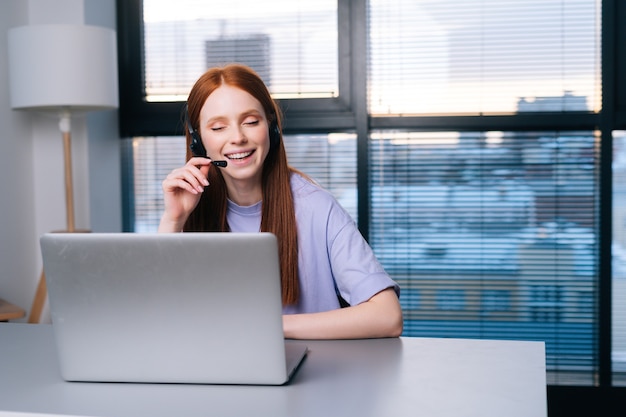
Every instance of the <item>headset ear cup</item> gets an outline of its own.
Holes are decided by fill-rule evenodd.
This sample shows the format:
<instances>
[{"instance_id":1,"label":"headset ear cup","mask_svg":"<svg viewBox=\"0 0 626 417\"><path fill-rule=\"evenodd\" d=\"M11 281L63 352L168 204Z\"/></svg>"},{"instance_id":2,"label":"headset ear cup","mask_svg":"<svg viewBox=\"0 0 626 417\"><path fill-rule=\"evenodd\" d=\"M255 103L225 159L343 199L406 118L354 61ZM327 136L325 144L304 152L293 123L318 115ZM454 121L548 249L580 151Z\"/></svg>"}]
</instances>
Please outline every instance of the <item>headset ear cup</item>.
<instances>
[{"instance_id":1,"label":"headset ear cup","mask_svg":"<svg viewBox=\"0 0 626 417\"><path fill-rule=\"evenodd\" d=\"M200 136L197 131L193 130L190 132L192 139L190 145L190 147L191 151L194 156L206 157L206 151L203 144Z\"/></svg>"},{"instance_id":2,"label":"headset ear cup","mask_svg":"<svg viewBox=\"0 0 626 417\"><path fill-rule=\"evenodd\" d=\"M189 118L188 108L189 107L185 106L185 121L187 129L191 137L190 149L194 157L195 156L206 157L207 154L198 131L194 129Z\"/></svg>"},{"instance_id":3,"label":"headset ear cup","mask_svg":"<svg viewBox=\"0 0 626 417\"><path fill-rule=\"evenodd\" d=\"M280 142L281 134L280 130L277 123L276 122L272 122L270 128L270 148L274 148L278 146Z\"/></svg>"}]
</instances>

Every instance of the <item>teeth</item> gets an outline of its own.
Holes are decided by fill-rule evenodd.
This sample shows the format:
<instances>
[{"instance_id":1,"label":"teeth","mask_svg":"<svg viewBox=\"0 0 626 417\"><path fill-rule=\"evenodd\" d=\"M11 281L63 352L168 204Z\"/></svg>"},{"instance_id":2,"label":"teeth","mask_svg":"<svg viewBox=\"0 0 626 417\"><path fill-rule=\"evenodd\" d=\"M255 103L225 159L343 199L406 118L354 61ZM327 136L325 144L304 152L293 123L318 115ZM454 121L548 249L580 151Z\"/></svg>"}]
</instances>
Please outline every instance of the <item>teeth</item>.
<instances>
[{"instance_id":1,"label":"teeth","mask_svg":"<svg viewBox=\"0 0 626 417\"><path fill-rule=\"evenodd\" d=\"M239 153L236 153L227 155L228 158L231 159L242 159L250 155L253 152L243 152Z\"/></svg>"}]
</instances>

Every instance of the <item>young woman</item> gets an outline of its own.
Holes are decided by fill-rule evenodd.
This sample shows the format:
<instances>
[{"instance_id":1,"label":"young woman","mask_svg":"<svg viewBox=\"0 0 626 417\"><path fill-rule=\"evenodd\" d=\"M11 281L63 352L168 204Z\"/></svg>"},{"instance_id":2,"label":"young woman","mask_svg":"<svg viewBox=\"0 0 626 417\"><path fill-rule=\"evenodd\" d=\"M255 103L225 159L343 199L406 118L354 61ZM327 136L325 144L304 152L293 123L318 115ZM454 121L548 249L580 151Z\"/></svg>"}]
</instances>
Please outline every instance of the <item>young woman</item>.
<instances>
[{"instance_id":1,"label":"young woman","mask_svg":"<svg viewBox=\"0 0 626 417\"><path fill-rule=\"evenodd\" d=\"M399 288L383 269L352 219L331 195L300 172L289 166L282 140L280 111L260 77L251 69L242 65L233 64L210 69L200 77L191 90L187 104L187 164L169 173L163 182L165 208L158 232L204 231L257 232L273 232L278 237L282 285L284 335L288 338L319 339L397 337L402 333L403 321L398 298ZM205 156L193 156L188 148L193 148L195 153ZM226 161L226 166L219 167L217 161Z\"/></svg>"}]
</instances>

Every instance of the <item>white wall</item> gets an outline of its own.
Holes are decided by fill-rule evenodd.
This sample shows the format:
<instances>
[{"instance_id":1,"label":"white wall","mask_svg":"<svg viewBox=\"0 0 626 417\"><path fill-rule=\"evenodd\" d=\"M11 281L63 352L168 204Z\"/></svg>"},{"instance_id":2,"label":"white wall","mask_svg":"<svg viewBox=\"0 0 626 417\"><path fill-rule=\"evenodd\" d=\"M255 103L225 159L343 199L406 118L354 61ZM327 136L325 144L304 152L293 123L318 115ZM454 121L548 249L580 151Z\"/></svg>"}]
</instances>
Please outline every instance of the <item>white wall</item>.
<instances>
[{"instance_id":1,"label":"white wall","mask_svg":"<svg viewBox=\"0 0 626 417\"><path fill-rule=\"evenodd\" d=\"M13 27L31 24L63 23L97 25L115 29L115 0L2 0L0 4L0 132L0 297L20 306L29 312L41 269L41 261L38 238L44 232L66 229L62 139L57 117L14 110L10 108L7 57L7 30ZM72 149L76 227L97 232L121 232L122 222L120 146L117 111L106 111L72 119ZM43 321L50 321L46 310Z\"/></svg>"}]
</instances>

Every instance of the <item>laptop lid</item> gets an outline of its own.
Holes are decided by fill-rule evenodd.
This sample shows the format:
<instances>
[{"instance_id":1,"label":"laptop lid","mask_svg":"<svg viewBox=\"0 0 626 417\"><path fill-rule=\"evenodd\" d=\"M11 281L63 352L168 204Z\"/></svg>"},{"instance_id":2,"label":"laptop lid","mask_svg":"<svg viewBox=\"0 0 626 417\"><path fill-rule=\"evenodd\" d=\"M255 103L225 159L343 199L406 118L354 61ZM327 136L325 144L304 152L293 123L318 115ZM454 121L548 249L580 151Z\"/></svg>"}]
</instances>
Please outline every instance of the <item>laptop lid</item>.
<instances>
[{"instance_id":1,"label":"laptop lid","mask_svg":"<svg viewBox=\"0 0 626 417\"><path fill-rule=\"evenodd\" d=\"M243 384L285 384L306 354L306 346L300 343L284 343L279 264L276 237L269 233L189 233L147 234L123 233L50 233L42 236L40 242L61 372L65 380L76 381Z\"/></svg>"}]
</instances>

